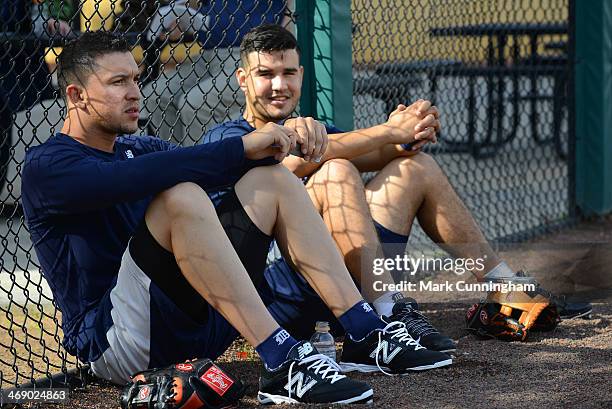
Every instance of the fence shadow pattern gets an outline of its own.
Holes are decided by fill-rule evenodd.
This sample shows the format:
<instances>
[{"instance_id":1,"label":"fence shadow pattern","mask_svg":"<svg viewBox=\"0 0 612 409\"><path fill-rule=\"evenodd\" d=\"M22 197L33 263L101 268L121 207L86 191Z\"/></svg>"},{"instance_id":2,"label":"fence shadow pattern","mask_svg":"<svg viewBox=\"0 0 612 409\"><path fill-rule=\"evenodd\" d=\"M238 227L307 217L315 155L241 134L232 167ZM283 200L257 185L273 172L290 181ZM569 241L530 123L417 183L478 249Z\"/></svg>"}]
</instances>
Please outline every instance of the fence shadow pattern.
<instances>
[{"instance_id":1,"label":"fence shadow pattern","mask_svg":"<svg viewBox=\"0 0 612 409\"><path fill-rule=\"evenodd\" d=\"M380 0L371 2L356 0L352 2L354 99L355 126L362 127L383 121L398 104L425 98L432 100L441 112L442 130L439 143L427 148L445 171L454 187L473 213L489 239L511 241L524 239L570 220L572 166L571 135L568 125L571 92L569 84L572 73L569 32L568 1L521 0L512 2L489 0L478 1ZM428 242L421 229L417 229L410 238L415 242Z\"/></svg>"},{"instance_id":2,"label":"fence shadow pattern","mask_svg":"<svg viewBox=\"0 0 612 409\"><path fill-rule=\"evenodd\" d=\"M523 239L570 221L572 136L568 128L569 79L571 74L567 0L477 1L445 0L352 0L353 96L355 128L382 123L397 105L425 97L434 101L442 113L443 130L439 143L425 149L435 157L490 239L501 240ZM222 40L240 35L213 18L206 19L207 9L189 10L185 2L136 0L56 1L9 1L0 6L0 251L0 388L5 388L68 372L80 366L74 357L68 356L62 346L61 316L39 267L20 208L20 175L26 150L43 142L61 128L64 106L57 89L54 61L65 41L87 30L123 31L134 46L134 55L142 70L142 104L141 133L160 137L185 146L194 145L211 125L239 117L244 100L232 76L238 62L237 47ZM262 22L279 1L259 1ZM410 240L424 244L428 237L416 226ZM294 17L284 14L272 17L289 25ZM220 11L230 17L238 12L226 7Z\"/></svg>"}]
</instances>

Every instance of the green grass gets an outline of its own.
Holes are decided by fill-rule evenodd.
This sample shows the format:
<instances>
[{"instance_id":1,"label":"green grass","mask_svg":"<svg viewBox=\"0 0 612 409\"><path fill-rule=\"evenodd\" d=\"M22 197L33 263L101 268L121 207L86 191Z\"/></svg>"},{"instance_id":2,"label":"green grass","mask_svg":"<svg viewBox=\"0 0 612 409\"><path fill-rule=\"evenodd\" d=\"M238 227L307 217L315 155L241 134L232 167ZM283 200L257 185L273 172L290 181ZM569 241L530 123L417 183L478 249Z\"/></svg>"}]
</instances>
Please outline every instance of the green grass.
<instances>
[{"instance_id":1,"label":"green grass","mask_svg":"<svg viewBox=\"0 0 612 409\"><path fill-rule=\"evenodd\" d=\"M16 383L19 384L50 374L60 373L62 367L71 368L75 367L76 359L67 355L60 343L63 337L61 329L58 324L61 320L61 315L49 304L42 313L34 304L30 306L22 308L14 306L8 309L4 307L0 308L0 369L1 387L6 388Z\"/></svg>"}]
</instances>

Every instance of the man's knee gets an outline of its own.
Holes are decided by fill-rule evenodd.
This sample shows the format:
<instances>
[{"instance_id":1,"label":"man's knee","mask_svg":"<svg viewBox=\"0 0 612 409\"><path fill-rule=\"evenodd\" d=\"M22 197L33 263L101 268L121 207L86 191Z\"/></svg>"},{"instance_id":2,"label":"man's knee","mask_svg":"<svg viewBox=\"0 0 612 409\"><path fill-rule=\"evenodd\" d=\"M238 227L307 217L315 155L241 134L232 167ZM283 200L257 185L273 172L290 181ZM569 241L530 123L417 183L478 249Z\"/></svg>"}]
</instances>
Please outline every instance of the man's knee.
<instances>
[{"instance_id":1,"label":"man's knee","mask_svg":"<svg viewBox=\"0 0 612 409\"><path fill-rule=\"evenodd\" d=\"M171 235L172 227L174 221L190 218L189 222L197 219L202 220L202 218L216 216L216 212L213 205L208 196L201 187L193 183L180 183L158 194L149 205L146 211L145 218L147 227L158 244L168 251L172 252Z\"/></svg>"},{"instance_id":2,"label":"man's knee","mask_svg":"<svg viewBox=\"0 0 612 409\"><path fill-rule=\"evenodd\" d=\"M282 164L276 164L276 165L256 167L248 171L243 178L248 181L251 186L261 186L262 188L268 186L272 187L276 191L283 191L289 189L299 188L303 189L303 185L299 179Z\"/></svg>"},{"instance_id":3,"label":"man's knee","mask_svg":"<svg viewBox=\"0 0 612 409\"><path fill-rule=\"evenodd\" d=\"M433 183L439 182L440 178L446 178L445 174L432 156L422 152L421 152L416 155L408 157L397 158L388 164L393 169L397 169L399 170L398 174L405 178L416 179L424 183L430 181ZM392 170L394 174L397 171Z\"/></svg>"},{"instance_id":4,"label":"man's knee","mask_svg":"<svg viewBox=\"0 0 612 409\"><path fill-rule=\"evenodd\" d=\"M332 159L325 162L317 171L313 177L315 183L326 182L339 182L355 184L361 183L361 178L359 170L354 166L352 162L346 159Z\"/></svg>"},{"instance_id":5,"label":"man's knee","mask_svg":"<svg viewBox=\"0 0 612 409\"><path fill-rule=\"evenodd\" d=\"M326 162L312 175L307 184L307 189L311 199L319 212L324 212L332 204L345 201L348 197L355 198L363 198L364 185L359 171L349 160L343 159L333 159Z\"/></svg>"},{"instance_id":6,"label":"man's knee","mask_svg":"<svg viewBox=\"0 0 612 409\"><path fill-rule=\"evenodd\" d=\"M205 191L197 184L189 182L185 182L176 185L158 194L154 201L153 205L157 204L161 206L165 212L170 218L189 214L193 215L202 216L208 213L215 214L214 206Z\"/></svg>"}]
</instances>

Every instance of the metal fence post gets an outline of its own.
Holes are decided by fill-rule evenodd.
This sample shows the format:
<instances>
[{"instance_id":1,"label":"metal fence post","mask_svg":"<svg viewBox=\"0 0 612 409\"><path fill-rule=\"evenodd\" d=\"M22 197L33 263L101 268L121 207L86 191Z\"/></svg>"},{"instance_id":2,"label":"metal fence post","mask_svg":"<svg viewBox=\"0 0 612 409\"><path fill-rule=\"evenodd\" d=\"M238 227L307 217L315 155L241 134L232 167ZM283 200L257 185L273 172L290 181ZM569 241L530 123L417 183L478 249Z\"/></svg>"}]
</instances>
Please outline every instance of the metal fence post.
<instances>
[{"instance_id":1,"label":"metal fence post","mask_svg":"<svg viewBox=\"0 0 612 409\"><path fill-rule=\"evenodd\" d=\"M351 0L298 0L296 4L296 10L298 14L298 38L302 52L302 63L305 69L304 81L302 89L301 110L302 115L311 115L322 121L334 124L342 129L353 129L352 74L352 43Z\"/></svg>"},{"instance_id":2,"label":"metal fence post","mask_svg":"<svg viewBox=\"0 0 612 409\"><path fill-rule=\"evenodd\" d=\"M601 215L612 211L612 4L609 0L575 1L576 21L576 47L575 92L576 122L575 126L576 138L576 203L584 215L597 214Z\"/></svg>"}]
</instances>

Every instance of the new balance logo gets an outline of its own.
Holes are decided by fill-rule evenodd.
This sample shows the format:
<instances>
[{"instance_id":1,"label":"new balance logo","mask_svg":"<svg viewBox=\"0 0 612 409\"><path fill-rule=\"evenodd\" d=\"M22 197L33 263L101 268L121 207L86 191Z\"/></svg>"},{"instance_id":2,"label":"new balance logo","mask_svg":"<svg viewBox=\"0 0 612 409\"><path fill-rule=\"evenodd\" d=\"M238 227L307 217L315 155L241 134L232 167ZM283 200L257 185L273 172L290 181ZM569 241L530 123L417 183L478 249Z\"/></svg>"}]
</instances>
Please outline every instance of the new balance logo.
<instances>
[{"instance_id":1,"label":"new balance logo","mask_svg":"<svg viewBox=\"0 0 612 409\"><path fill-rule=\"evenodd\" d=\"M134 158L134 155L131 150L130 151L129 149L125 151L126 157L130 159Z\"/></svg>"},{"instance_id":2,"label":"new balance logo","mask_svg":"<svg viewBox=\"0 0 612 409\"><path fill-rule=\"evenodd\" d=\"M306 356L312 352L313 352L314 348L312 344L308 343L304 343L304 344L298 347L298 349L299 359L303 359Z\"/></svg>"},{"instance_id":3,"label":"new balance logo","mask_svg":"<svg viewBox=\"0 0 612 409\"><path fill-rule=\"evenodd\" d=\"M363 302L362 306L364 310L367 314L367 312L372 312L373 310L371 306L369 304L365 302Z\"/></svg>"},{"instance_id":4,"label":"new balance logo","mask_svg":"<svg viewBox=\"0 0 612 409\"><path fill-rule=\"evenodd\" d=\"M302 398L305 393L309 390L315 385L317 381L309 377L306 379L310 380L304 385L304 375L302 372L298 372L293 376L285 386L284 389L291 393L296 395L297 397ZM309 345L308 343L304 345ZM292 388L295 386L295 389Z\"/></svg>"},{"instance_id":5,"label":"new balance logo","mask_svg":"<svg viewBox=\"0 0 612 409\"><path fill-rule=\"evenodd\" d=\"M385 340L380 343L374 351L370 354L370 358L376 359L377 355L382 352L382 361L387 364L401 351L401 347L397 347L389 354L389 342Z\"/></svg>"},{"instance_id":6,"label":"new balance logo","mask_svg":"<svg viewBox=\"0 0 612 409\"><path fill-rule=\"evenodd\" d=\"M279 346L283 344L290 336L290 334L285 330L281 330L279 333L274 336L274 338L276 342Z\"/></svg>"}]
</instances>

